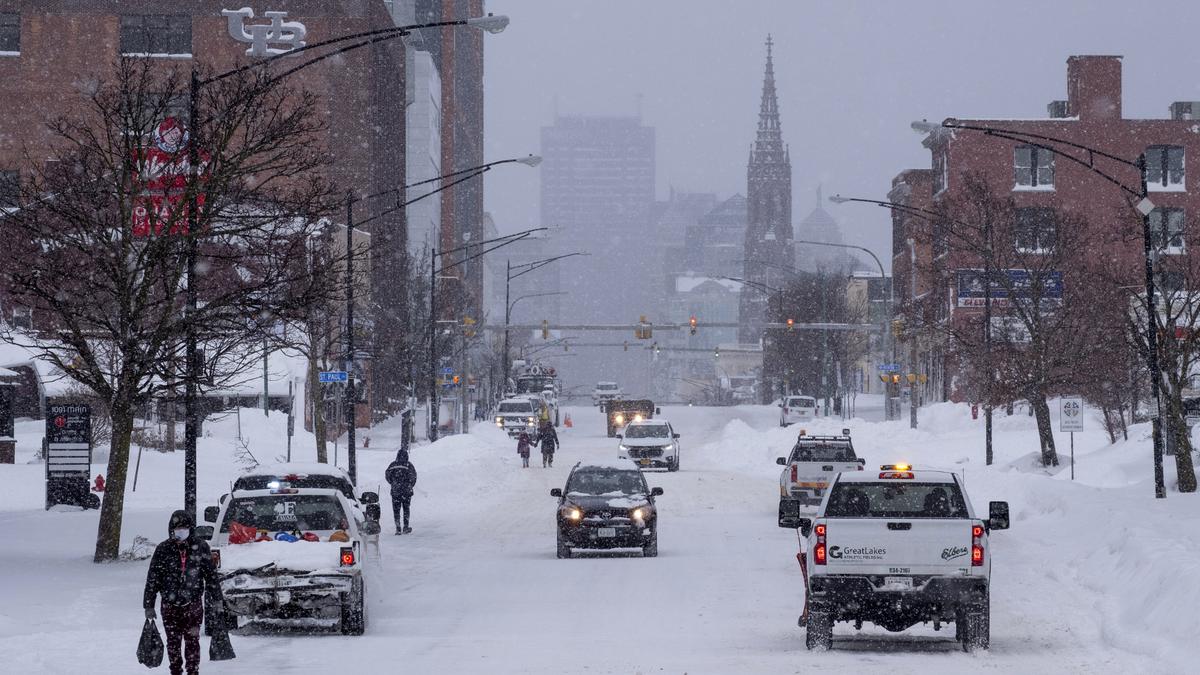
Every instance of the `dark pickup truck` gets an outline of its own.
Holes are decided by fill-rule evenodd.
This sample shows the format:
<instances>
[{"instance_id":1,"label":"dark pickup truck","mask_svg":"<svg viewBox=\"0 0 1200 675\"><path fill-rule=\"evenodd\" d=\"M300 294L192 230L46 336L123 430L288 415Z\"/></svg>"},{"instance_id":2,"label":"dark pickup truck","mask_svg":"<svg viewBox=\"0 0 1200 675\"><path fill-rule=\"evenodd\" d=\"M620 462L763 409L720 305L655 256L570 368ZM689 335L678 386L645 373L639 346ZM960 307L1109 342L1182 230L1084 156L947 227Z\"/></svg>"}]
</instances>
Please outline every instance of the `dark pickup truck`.
<instances>
[{"instance_id":1,"label":"dark pickup truck","mask_svg":"<svg viewBox=\"0 0 1200 675\"><path fill-rule=\"evenodd\" d=\"M650 419L660 411L651 400L643 399L639 400L611 400L601 403L601 409L607 416L607 437L613 437L631 421L640 421Z\"/></svg>"}]
</instances>

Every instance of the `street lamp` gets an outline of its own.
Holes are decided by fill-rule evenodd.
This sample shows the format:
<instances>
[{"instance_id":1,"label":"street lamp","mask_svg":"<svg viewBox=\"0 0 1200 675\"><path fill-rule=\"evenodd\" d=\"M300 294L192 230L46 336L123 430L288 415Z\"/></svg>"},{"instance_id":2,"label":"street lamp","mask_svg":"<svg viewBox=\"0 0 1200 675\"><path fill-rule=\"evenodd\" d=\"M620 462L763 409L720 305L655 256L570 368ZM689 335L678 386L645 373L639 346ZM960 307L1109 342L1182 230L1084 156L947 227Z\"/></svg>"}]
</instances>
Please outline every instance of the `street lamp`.
<instances>
[{"instance_id":1,"label":"street lamp","mask_svg":"<svg viewBox=\"0 0 1200 675\"><path fill-rule=\"evenodd\" d=\"M380 42L401 38L418 29L460 26L473 26L494 34L503 31L510 21L505 15L482 17L393 27L347 35L317 42L269 56L261 60L202 79L194 64L191 68L188 104L191 141L188 145L189 173L190 185L188 191L188 235L185 254L186 276L185 313L187 318L185 346L185 441L184 508L190 515L196 512L196 450L199 427L197 404L197 385L201 372L200 356L193 321L198 303L196 284L198 181L200 135L203 125L199 123L199 97L201 88L254 68L264 68L283 58L327 46L336 47L333 51L301 63L272 78L271 83L277 82L305 68L328 58ZM353 246L352 199L347 198L347 280L351 281L352 250ZM353 482L356 478L353 408L351 404L348 442L349 472ZM347 323L347 362L352 361L354 349L352 323ZM353 382L347 386L347 399L352 400ZM352 320L352 308L348 315Z\"/></svg>"},{"instance_id":2,"label":"street lamp","mask_svg":"<svg viewBox=\"0 0 1200 675\"><path fill-rule=\"evenodd\" d=\"M574 252L512 266L511 261L506 261L505 313L504 346L503 352L504 358L504 381L506 385L510 375L509 344L509 328L512 306L516 305L516 300L509 304L510 287L511 281L520 276L534 271L559 260L575 256L586 256L591 254L584 252ZM557 295L555 293L536 294L539 295ZM512 270L521 270L514 274ZM539 163L541 158L537 158Z\"/></svg>"},{"instance_id":3,"label":"street lamp","mask_svg":"<svg viewBox=\"0 0 1200 675\"><path fill-rule=\"evenodd\" d=\"M1146 154L1140 154L1136 160L1131 160L1072 141L1047 135L975 124L964 124L948 118L939 125L922 120L911 125L918 133L933 133L941 129L975 131L991 136L1029 145L1052 152L1057 156L1082 166L1118 187L1141 217L1142 225L1145 289L1147 297L1147 342L1146 359L1150 372L1154 399L1159 411L1162 411L1162 375L1158 357L1157 329L1152 232L1149 217L1155 206L1148 196ZM1163 437L1161 413L1152 420L1154 456L1155 498L1165 498L1165 482L1163 472ZM1138 170L1139 187L1135 190L1095 165L1096 157ZM1075 150L1086 154L1086 158L1075 157L1068 150Z\"/></svg>"}]
</instances>

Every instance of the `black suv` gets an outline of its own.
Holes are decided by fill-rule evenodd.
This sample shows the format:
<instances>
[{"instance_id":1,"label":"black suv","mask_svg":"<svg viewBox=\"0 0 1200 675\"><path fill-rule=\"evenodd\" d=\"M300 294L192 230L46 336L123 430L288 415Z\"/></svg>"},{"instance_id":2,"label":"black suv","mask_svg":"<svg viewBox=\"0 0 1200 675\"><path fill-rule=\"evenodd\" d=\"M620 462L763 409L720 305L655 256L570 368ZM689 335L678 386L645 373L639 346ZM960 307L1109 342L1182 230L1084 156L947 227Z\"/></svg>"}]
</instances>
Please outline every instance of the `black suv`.
<instances>
[{"instance_id":1,"label":"black suv","mask_svg":"<svg viewBox=\"0 0 1200 675\"><path fill-rule=\"evenodd\" d=\"M630 460L603 463L578 463L572 469L564 489L551 489L551 495L559 498L556 520L557 526L557 558L570 558L574 549L641 548L645 557L656 557L658 552L657 515L654 498L663 494L661 487L649 489L641 472Z\"/></svg>"}]
</instances>

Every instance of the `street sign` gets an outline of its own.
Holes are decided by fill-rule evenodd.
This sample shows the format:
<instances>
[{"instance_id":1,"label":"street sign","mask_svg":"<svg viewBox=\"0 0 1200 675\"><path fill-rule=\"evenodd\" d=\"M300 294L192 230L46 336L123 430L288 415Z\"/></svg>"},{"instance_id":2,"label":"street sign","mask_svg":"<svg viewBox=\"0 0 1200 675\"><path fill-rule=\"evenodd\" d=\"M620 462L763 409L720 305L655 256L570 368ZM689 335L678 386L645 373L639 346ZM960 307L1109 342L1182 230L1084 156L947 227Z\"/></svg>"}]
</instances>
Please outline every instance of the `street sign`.
<instances>
[{"instance_id":1,"label":"street sign","mask_svg":"<svg viewBox=\"0 0 1200 675\"><path fill-rule=\"evenodd\" d=\"M92 454L91 423L91 407L85 404L56 404L47 406L45 438L46 456L46 509L59 503L87 507L93 500L89 498L88 484Z\"/></svg>"},{"instance_id":2,"label":"street sign","mask_svg":"<svg viewBox=\"0 0 1200 675\"><path fill-rule=\"evenodd\" d=\"M1013 296L1019 301L1032 299L1051 305L1061 302L1063 295L1063 279L1061 271L1047 271L1033 272L1021 269L994 270L989 293L985 288L984 281L985 274L983 270L973 269L958 269L957 274L957 307L983 307L986 295L990 297L993 306L1003 308L1010 306Z\"/></svg>"},{"instance_id":3,"label":"street sign","mask_svg":"<svg viewBox=\"0 0 1200 675\"><path fill-rule=\"evenodd\" d=\"M1084 410L1082 397L1076 396L1065 396L1061 398L1060 419L1060 432L1080 432L1084 431L1083 411Z\"/></svg>"},{"instance_id":4,"label":"street sign","mask_svg":"<svg viewBox=\"0 0 1200 675\"><path fill-rule=\"evenodd\" d=\"M876 369L882 372L898 372L901 368L899 364L878 364Z\"/></svg>"},{"instance_id":5,"label":"street sign","mask_svg":"<svg viewBox=\"0 0 1200 675\"><path fill-rule=\"evenodd\" d=\"M348 382L349 379L347 371L321 371L319 374L319 382L323 383Z\"/></svg>"},{"instance_id":6,"label":"street sign","mask_svg":"<svg viewBox=\"0 0 1200 675\"><path fill-rule=\"evenodd\" d=\"M446 376L453 375L454 371L453 367L449 366L443 366L442 370L442 374Z\"/></svg>"}]
</instances>

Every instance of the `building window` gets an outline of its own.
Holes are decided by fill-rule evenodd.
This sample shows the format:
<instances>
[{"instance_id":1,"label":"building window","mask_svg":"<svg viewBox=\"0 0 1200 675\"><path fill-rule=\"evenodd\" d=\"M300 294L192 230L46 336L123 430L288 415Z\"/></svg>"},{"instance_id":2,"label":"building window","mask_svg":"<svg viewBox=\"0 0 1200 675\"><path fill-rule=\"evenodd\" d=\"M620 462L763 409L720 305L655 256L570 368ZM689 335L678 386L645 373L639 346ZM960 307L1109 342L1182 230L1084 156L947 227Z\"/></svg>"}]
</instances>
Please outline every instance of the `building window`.
<instances>
[{"instance_id":1,"label":"building window","mask_svg":"<svg viewBox=\"0 0 1200 675\"><path fill-rule=\"evenodd\" d=\"M1051 251L1055 247L1057 228L1054 216L1054 210L1047 208L1018 208L1016 211L1015 246L1018 251L1028 253L1042 253Z\"/></svg>"},{"instance_id":2,"label":"building window","mask_svg":"<svg viewBox=\"0 0 1200 675\"><path fill-rule=\"evenodd\" d=\"M1184 227L1185 213L1183 209L1177 208L1155 208L1149 215L1152 243L1155 248L1167 254L1179 254L1184 253L1185 244L1184 237Z\"/></svg>"},{"instance_id":3,"label":"building window","mask_svg":"<svg viewBox=\"0 0 1200 675\"><path fill-rule=\"evenodd\" d=\"M15 13L0 13L0 54L19 54L20 50L20 15Z\"/></svg>"},{"instance_id":4,"label":"building window","mask_svg":"<svg viewBox=\"0 0 1200 675\"><path fill-rule=\"evenodd\" d=\"M1052 150L1033 146L1019 146L1014 149L1014 159L1015 189L1043 189L1052 190L1054 186L1054 156Z\"/></svg>"},{"instance_id":5,"label":"building window","mask_svg":"<svg viewBox=\"0 0 1200 675\"><path fill-rule=\"evenodd\" d=\"M191 17L187 15L135 15L121 17L120 51L126 55L190 55L192 50L192 32Z\"/></svg>"},{"instance_id":6,"label":"building window","mask_svg":"<svg viewBox=\"0 0 1200 675\"><path fill-rule=\"evenodd\" d=\"M31 330L34 328L32 311L29 307L13 307L11 314L10 323L12 328L18 329Z\"/></svg>"},{"instance_id":7,"label":"building window","mask_svg":"<svg viewBox=\"0 0 1200 675\"><path fill-rule=\"evenodd\" d=\"M19 195L19 173L14 170L0 170L0 208L11 207L15 207L17 203Z\"/></svg>"},{"instance_id":8,"label":"building window","mask_svg":"<svg viewBox=\"0 0 1200 675\"><path fill-rule=\"evenodd\" d=\"M1147 187L1151 190L1184 190L1185 166L1184 148L1179 146L1150 146L1145 152L1147 180Z\"/></svg>"}]
</instances>

